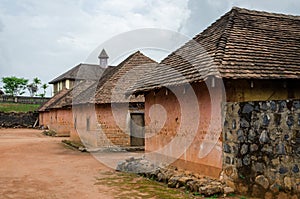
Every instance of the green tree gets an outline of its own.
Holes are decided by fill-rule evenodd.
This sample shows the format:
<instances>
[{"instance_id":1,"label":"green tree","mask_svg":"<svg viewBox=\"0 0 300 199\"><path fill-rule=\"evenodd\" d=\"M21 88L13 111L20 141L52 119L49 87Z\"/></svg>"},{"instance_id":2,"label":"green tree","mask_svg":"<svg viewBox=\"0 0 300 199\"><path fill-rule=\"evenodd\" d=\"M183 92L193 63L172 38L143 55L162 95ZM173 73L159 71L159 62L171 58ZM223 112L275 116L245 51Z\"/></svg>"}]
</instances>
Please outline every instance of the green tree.
<instances>
[{"instance_id":1,"label":"green tree","mask_svg":"<svg viewBox=\"0 0 300 199\"><path fill-rule=\"evenodd\" d=\"M36 78L33 79L33 82L27 85L27 88L30 93L30 95L32 98L35 94L36 96L36 94L38 90L38 85L42 84L41 83L41 80L40 79L36 77Z\"/></svg>"},{"instance_id":2,"label":"green tree","mask_svg":"<svg viewBox=\"0 0 300 199\"><path fill-rule=\"evenodd\" d=\"M44 84L40 87L43 89L43 93L39 94L39 96L44 97L45 97L46 93L46 88L47 90L48 86L47 84Z\"/></svg>"},{"instance_id":3,"label":"green tree","mask_svg":"<svg viewBox=\"0 0 300 199\"><path fill-rule=\"evenodd\" d=\"M17 95L21 95L25 93L25 91L28 81L28 79L20 78L14 77L16 76L12 76L10 77L3 77L2 79L3 85L4 83L3 87L6 93L13 96Z\"/></svg>"},{"instance_id":4,"label":"green tree","mask_svg":"<svg viewBox=\"0 0 300 199\"><path fill-rule=\"evenodd\" d=\"M37 85L40 85L41 84L41 80L39 78L35 77L33 80L33 83Z\"/></svg>"}]
</instances>

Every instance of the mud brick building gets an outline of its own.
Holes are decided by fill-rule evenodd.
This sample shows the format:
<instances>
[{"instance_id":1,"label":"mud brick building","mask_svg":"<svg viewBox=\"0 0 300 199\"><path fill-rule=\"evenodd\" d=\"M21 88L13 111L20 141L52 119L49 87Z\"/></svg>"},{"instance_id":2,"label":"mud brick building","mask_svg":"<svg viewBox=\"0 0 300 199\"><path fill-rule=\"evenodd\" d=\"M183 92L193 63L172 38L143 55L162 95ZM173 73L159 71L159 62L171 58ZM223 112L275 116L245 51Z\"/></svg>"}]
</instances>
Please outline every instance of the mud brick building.
<instances>
[{"instance_id":1,"label":"mud brick building","mask_svg":"<svg viewBox=\"0 0 300 199\"><path fill-rule=\"evenodd\" d=\"M73 116L72 107L73 98L80 94L84 90L96 82L92 80L82 80L81 82L77 82L70 90L65 88L52 97L49 101L39 108L39 122L40 126L44 126L51 130L55 131L59 135L66 135L66 136L70 135L70 131L74 124Z\"/></svg>"},{"instance_id":2,"label":"mud brick building","mask_svg":"<svg viewBox=\"0 0 300 199\"><path fill-rule=\"evenodd\" d=\"M138 94L144 94L145 100L145 117L146 133L145 150L149 152L155 152L167 158L171 155L170 151L177 151L181 146L182 152L174 165L208 175L218 177L223 167L223 140L222 136L223 122L226 112L222 111L222 106L228 102L264 101L275 100L300 99L300 42L300 16L294 16L254 11L234 7L234 8L219 19L205 30L164 59L151 73L147 73L131 90ZM182 141L174 145L169 143L177 138ZM164 124L160 121L165 111ZM157 104L161 105L161 108L152 108ZM163 149L168 146L168 150Z\"/></svg>"},{"instance_id":3,"label":"mud brick building","mask_svg":"<svg viewBox=\"0 0 300 199\"><path fill-rule=\"evenodd\" d=\"M84 89L86 89L101 78L106 72L113 68L113 66L108 66L107 61L108 57L104 49L103 49L98 57L101 65L93 64L83 64L81 63L49 82L49 83L53 85L54 96L47 102L39 108L39 125L47 127L52 130L61 135L69 135L74 122L72 110L72 106L73 98L80 94Z\"/></svg>"},{"instance_id":4,"label":"mud brick building","mask_svg":"<svg viewBox=\"0 0 300 199\"><path fill-rule=\"evenodd\" d=\"M70 89L74 86L76 81L85 80L93 80L97 81L102 75L104 71L107 67L109 67L107 64L108 57L106 51L103 49L99 55L98 57L99 59L100 65L95 64L91 64L81 63L62 74L57 77L48 83L53 85L53 95L64 89Z\"/></svg>"},{"instance_id":5,"label":"mud brick building","mask_svg":"<svg viewBox=\"0 0 300 199\"><path fill-rule=\"evenodd\" d=\"M74 98L73 108L74 118L74 127L71 131L71 135L70 139L75 142L82 142L88 147L94 148L111 147L144 146L144 100L143 96L133 97L126 98L125 93L134 83L152 68L151 65L156 64L156 62L144 55L139 51L132 54L118 65L107 72L98 82L94 84Z\"/></svg>"}]
</instances>

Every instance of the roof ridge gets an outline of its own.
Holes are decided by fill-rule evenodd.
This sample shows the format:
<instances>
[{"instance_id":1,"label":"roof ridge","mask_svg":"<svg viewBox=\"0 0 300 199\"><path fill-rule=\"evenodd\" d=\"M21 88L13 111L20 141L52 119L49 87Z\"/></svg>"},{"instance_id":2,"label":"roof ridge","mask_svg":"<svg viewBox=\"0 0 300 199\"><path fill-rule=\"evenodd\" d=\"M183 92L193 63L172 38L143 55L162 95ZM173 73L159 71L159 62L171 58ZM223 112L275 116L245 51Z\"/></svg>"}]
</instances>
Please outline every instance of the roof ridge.
<instances>
[{"instance_id":1,"label":"roof ridge","mask_svg":"<svg viewBox=\"0 0 300 199\"><path fill-rule=\"evenodd\" d=\"M50 109L56 104L57 104L57 102L65 96L66 96L67 92L68 94L70 90L65 88L64 88L51 98L48 102L50 102L50 104L45 103L44 105L39 108L39 111L46 111ZM53 99L55 100L51 102L50 100ZM57 99L54 98L57 97Z\"/></svg>"},{"instance_id":2,"label":"roof ridge","mask_svg":"<svg viewBox=\"0 0 300 199\"><path fill-rule=\"evenodd\" d=\"M224 58L225 51L229 36L231 35L233 24L234 26L234 22L233 18L236 14L235 9L233 9L227 13L229 14L228 18L229 17L226 21L226 23L227 23L221 36L218 40L217 48L216 51L214 61L219 64L223 63L222 62L223 56ZM226 15L225 13L225 15L224 18ZM218 69L218 66L217 67Z\"/></svg>"},{"instance_id":3,"label":"roof ridge","mask_svg":"<svg viewBox=\"0 0 300 199\"><path fill-rule=\"evenodd\" d=\"M55 109L55 107L58 103L59 101L65 98L68 94L72 92L73 88L69 89L64 89L65 91L65 93L57 99L49 106L48 105L48 109L53 109L53 106Z\"/></svg>"},{"instance_id":4,"label":"roof ridge","mask_svg":"<svg viewBox=\"0 0 300 199\"><path fill-rule=\"evenodd\" d=\"M124 74L125 74L136 66L141 66L145 64L146 63L157 63L156 61L145 55L139 51L136 51L130 55L117 66L113 69L105 76L101 78L98 85L96 89L95 96L99 95L105 91L109 89L109 92L112 92L115 87L115 82L120 80ZM105 96L102 99L102 97L95 99L95 103L102 103L107 100ZM104 82L100 82L101 81L103 81Z\"/></svg>"},{"instance_id":5,"label":"roof ridge","mask_svg":"<svg viewBox=\"0 0 300 199\"><path fill-rule=\"evenodd\" d=\"M262 16L277 17L284 18L295 19L300 20L300 16L299 15L295 15L285 14L281 13L269 12L258 10L253 10L239 7L233 6L235 7L232 7L231 11L235 10L236 11L240 13L253 15L260 16Z\"/></svg>"},{"instance_id":6,"label":"roof ridge","mask_svg":"<svg viewBox=\"0 0 300 199\"><path fill-rule=\"evenodd\" d=\"M150 58L142 53L139 50L135 52L130 55L124 60L108 73L104 76L108 76L107 78L99 88L97 88L97 90L99 89L100 90L105 86L109 79L114 78L118 73L118 71L122 69L124 65L125 65L131 62L133 57L138 56L142 56L151 60L155 62L155 61Z\"/></svg>"}]
</instances>

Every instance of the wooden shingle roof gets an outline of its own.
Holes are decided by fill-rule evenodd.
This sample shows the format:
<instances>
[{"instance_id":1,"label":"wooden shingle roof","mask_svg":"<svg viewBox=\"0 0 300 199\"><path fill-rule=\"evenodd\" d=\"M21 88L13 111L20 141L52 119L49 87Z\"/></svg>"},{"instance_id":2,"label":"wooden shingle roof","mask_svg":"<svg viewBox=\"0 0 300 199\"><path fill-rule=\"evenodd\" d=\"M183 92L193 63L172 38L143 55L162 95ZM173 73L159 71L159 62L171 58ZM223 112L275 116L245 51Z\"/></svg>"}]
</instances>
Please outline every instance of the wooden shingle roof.
<instances>
[{"instance_id":1,"label":"wooden shingle roof","mask_svg":"<svg viewBox=\"0 0 300 199\"><path fill-rule=\"evenodd\" d=\"M65 89L63 89L60 91L50 99L39 108L38 111L41 112L49 111L49 110L52 105L53 104L54 104L59 100L65 96L69 91L70 90L63 88Z\"/></svg>"},{"instance_id":2,"label":"wooden shingle roof","mask_svg":"<svg viewBox=\"0 0 300 199\"><path fill-rule=\"evenodd\" d=\"M97 80L101 77L103 72L104 72L105 68L101 67L100 65L94 64L85 64L81 63L61 75L49 82L49 84L53 84L60 81L68 79L73 80Z\"/></svg>"},{"instance_id":3,"label":"wooden shingle roof","mask_svg":"<svg viewBox=\"0 0 300 199\"><path fill-rule=\"evenodd\" d=\"M125 92L140 78L146 73L153 68L153 63L154 65L158 64L155 61L144 55L138 51L131 55L123 61L117 66L113 67L109 70L102 76L98 82L91 86L76 97L75 101L74 99L75 104L93 103L93 104L116 103L128 102L125 96ZM130 101L142 102L144 101L144 97L140 96L132 99Z\"/></svg>"},{"instance_id":4,"label":"wooden shingle roof","mask_svg":"<svg viewBox=\"0 0 300 199\"><path fill-rule=\"evenodd\" d=\"M168 56L149 73L145 74L131 90L137 93L146 91L166 86L178 85L198 81L202 81L210 76L214 76L220 78L245 79L300 79L300 16L294 16L249 10L235 7L223 16L201 33L197 35L191 40L175 51Z\"/></svg>"},{"instance_id":5,"label":"wooden shingle roof","mask_svg":"<svg viewBox=\"0 0 300 199\"><path fill-rule=\"evenodd\" d=\"M75 98L82 92L88 88L97 81L94 80L83 80L76 82L76 83L73 88L69 89L65 89L65 88L59 92L55 95L41 107L40 107L38 111L40 112L49 111L52 109L69 108L72 106L73 100Z\"/></svg>"},{"instance_id":6,"label":"wooden shingle roof","mask_svg":"<svg viewBox=\"0 0 300 199\"><path fill-rule=\"evenodd\" d=\"M93 84L97 81L93 80L82 80L82 81L77 83L72 89L69 89L67 93L62 97L56 101L49 107L47 108L52 109L69 108L71 107L73 103L73 99L77 99L75 98L81 93L87 89Z\"/></svg>"}]
</instances>

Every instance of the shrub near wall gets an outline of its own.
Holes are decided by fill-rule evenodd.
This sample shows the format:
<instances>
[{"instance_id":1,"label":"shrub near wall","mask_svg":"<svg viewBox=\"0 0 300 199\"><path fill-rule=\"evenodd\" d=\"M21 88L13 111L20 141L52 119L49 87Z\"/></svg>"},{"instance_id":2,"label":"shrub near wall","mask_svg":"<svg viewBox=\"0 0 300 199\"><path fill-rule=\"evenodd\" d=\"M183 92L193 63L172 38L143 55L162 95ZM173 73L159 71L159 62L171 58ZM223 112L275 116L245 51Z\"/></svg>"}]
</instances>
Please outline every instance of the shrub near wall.
<instances>
[{"instance_id":1,"label":"shrub near wall","mask_svg":"<svg viewBox=\"0 0 300 199\"><path fill-rule=\"evenodd\" d=\"M0 126L3 127L7 128L24 127L28 128L33 127L33 126L38 118L38 113L36 112L19 113L11 112L8 113L4 112L0 112Z\"/></svg>"},{"instance_id":2,"label":"shrub near wall","mask_svg":"<svg viewBox=\"0 0 300 199\"><path fill-rule=\"evenodd\" d=\"M250 194L257 197L269 197L267 198L278 197L291 197L300 198L300 136L300 100L287 100L285 101L247 102L239 103L227 103L224 107L225 118L223 132L223 170L222 174L227 183L236 187L237 191Z\"/></svg>"}]
</instances>

